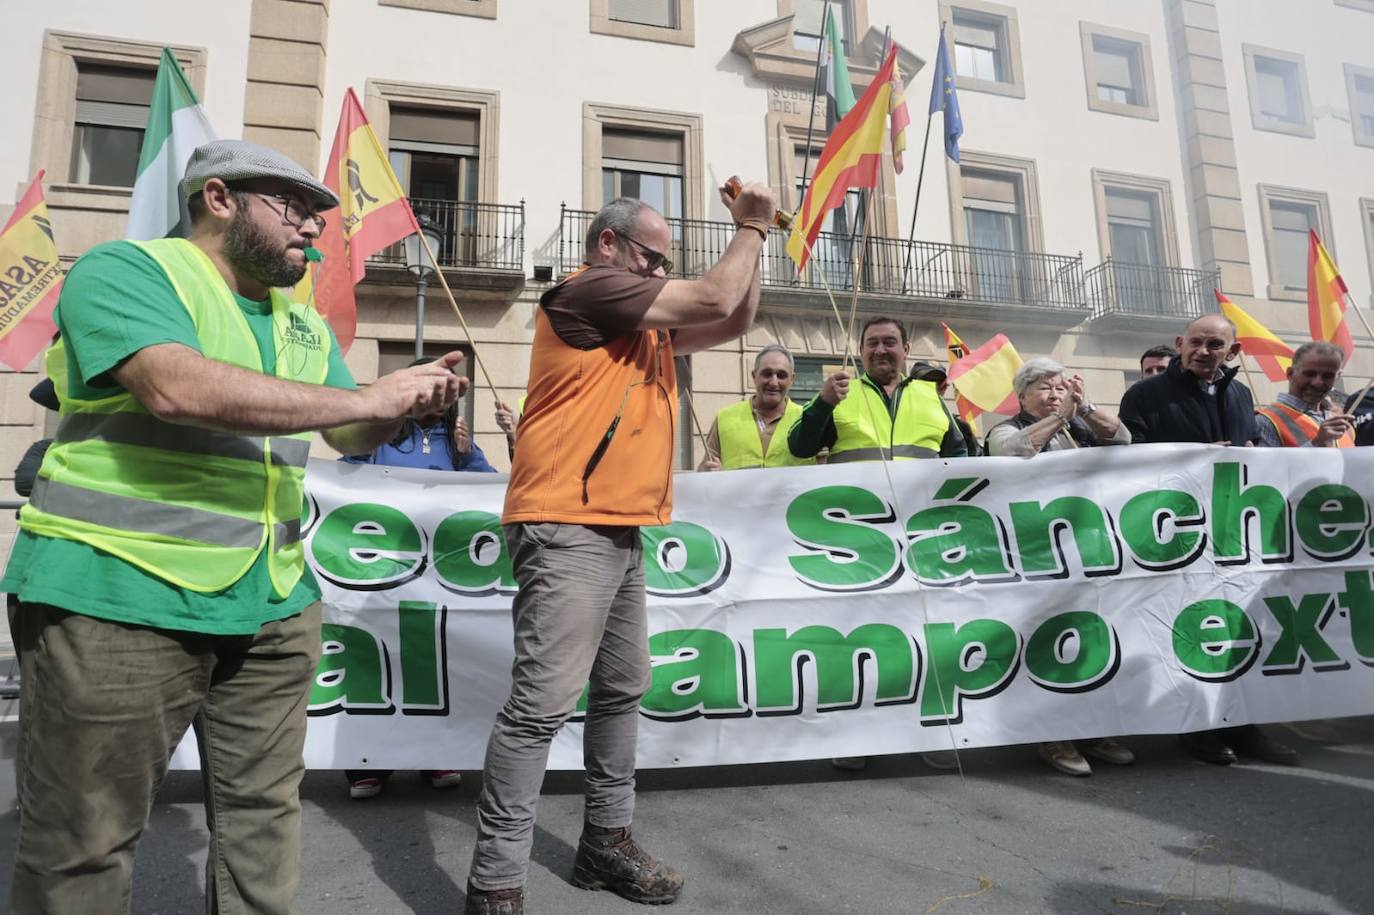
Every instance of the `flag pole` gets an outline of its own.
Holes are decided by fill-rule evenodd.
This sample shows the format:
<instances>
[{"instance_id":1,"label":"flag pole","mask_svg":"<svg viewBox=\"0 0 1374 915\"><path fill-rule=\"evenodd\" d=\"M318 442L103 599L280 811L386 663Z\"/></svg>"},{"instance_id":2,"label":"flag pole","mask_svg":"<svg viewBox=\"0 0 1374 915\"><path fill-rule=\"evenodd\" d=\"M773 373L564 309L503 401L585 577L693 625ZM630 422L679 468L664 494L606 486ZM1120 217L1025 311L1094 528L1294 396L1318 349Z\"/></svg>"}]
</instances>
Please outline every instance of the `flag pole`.
<instances>
[{"instance_id":1,"label":"flag pole","mask_svg":"<svg viewBox=\"0 0 1374 915\"><path fill-rule=\"evenodd\" d=\"M454 297L436 257L423 233L416 233L428 257L466 336L472 351L476 364L482 375L495 400L500 403L501 399L482 360L473 335Z\"/></svg>"},{"instance_id":2,"label":"flag pole","mask_svg":"<svg viewBox=\"0 0 1374 915\"><path fill-rule=\"evenodd\" d=\"M1344 295L1348 308L1355 311L1367 335L1374 341L1374 330L1371 330L1370 325L1354 298L1347 290ZM1374 385L1374 373L1371 378L1360 392L1358 397L1352 402L1354 408L1358 408ZM1344 404L1341 409L1344 410Z\"/></svg>"},{"instance_id":3,"label":"flag pole","mask_svg":"<svg viewBox=\"0 0 1374 915\"><path fill-rule=\"evenodd\" d=\"M821 21L821 36L818 45L817 56L813 79L813 85L807 131L801 188L797 203L796 211L800 212L801 206L808 192L809 165L811 156L815 115L815 103L818 94L822 59L827 38L826 30L830 0L824 0ZM781 168L779 174L786 174L786 168Z\"/></svg>"},{"instance_id":4,"label":"flag pole","mask_svg":"<svg viewBox=\"0 0 1374 915\"><path fill-rule=\"evenodd\" d=\"M924 136L922 154L919 169L912 215L902 274L901 294L905 295L907 286L907 278L916 228L916 222L922 188L930 135L935 112L928 112L927 125ZM944 35L946 24L942 19L940 29L940 36Z\"/></svg>"}]
</instances>

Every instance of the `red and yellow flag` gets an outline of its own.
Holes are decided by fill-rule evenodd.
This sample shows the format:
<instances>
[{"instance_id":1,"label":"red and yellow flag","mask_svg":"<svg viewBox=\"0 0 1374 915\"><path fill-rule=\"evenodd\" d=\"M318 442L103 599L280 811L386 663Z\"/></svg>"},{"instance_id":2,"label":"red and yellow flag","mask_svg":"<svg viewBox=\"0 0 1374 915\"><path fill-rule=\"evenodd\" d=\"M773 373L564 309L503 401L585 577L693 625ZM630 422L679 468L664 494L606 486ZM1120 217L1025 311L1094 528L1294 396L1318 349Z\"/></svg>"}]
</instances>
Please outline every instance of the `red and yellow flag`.
<instances>
[{"instance_id":1,"label":"red and yellow flag","mask_svg":"<svg viewBox=\"0 0 1374 915\"><path fill-rule=\"evenodd\" d=\"M997 334L983 345L952 364L949 370L949 379L961 396L980 411L1014 416L1021 410L1012 384L1015 374L1023 362L1005 334Z\"/></svg>"},{"instance_id":2,"label":"red and yellow flag","mask_svg":"<svg viewBox=\"0 0 1374 915\"><path fill-rule=\"evenodd\" d=\"M1218 290L1214 290L1222 315L1236 327L1236 338L1242 347L1242 356L1251 355L1270 381L1285 382L1287 370L1292 362L1293 350L1266 327L1230 300Z\"/></svg>"},{"instance_id":3,"label":"red and yellow flag","mask_svg":"<svg viewBox=\"0 0 1374 915\"><path fill-rule=\"evenodd\" d=\"M336 219L332 215L316 246L325 259L295 288L297 301L311 301L332 327L342 350L347 353L356 333L356 305L354 287L364 278L366 258L419 230L407 198L351 87L345 94L341 117L322 182L342 200Z\"/></svg>"},{"instance_id":4,"label":"red and yellow flag","mask_svg":"<svg viewBox=\"0 0 1374 915\"><path fill-rule=\"evenodd\" d=\"M896 57L896 46L893 42L892 49L893 62L890 93L888 105L891 137L891 148L894 170L898 175L903 171L904 163L903 154L907 146L906 129L910 123L910 116L905 102L903 78Z\"/></svg>"},{"instance_id":5,"label":"red and yellow flag","mask_svg":"<svg viewBox=\"0 0 1374 915\"><path fill-rule=\"evenodd\" d=\"M1313 340L1331 342L1343 349L1347 362L1353 352L1353 342L1345 320L1347 288L1334 262L1314 231L1309 229L1309 253L1307 287L1310 331Z\"/></svg>"},{"instance_id":6,"label":"red and yellow flag","mask_svg":"<svg viewBox=\"0 0 1374 915\"><path fill-rule=\"evenodd\" d=\"M849 189L877 187L885 129L888 119L893 78L896 67L896 49L894 45L882 67L854 107L836 126L822 151L814 176L804 196L800 211L795 216L786 249L800 271L806 264L811 246L815 241L827 214L842 203Z\"/></svg>"},{"instance_id":7,"label":"red and yellow flag","mask_svg":"<svg viewBox=\"0 0 1374 915\"><path fill-rule=\"evenodd\" d=\"M945 334L948 365L952 368L954 364L965 357L969 351L967 346L947 324L940 322ZM976 418L982 411L961 394L957 393L956 387L956 408L960 416L967 422L973 424Z\"/></svg>"},{"instance_id":8,"label":"red and yellow flag","mask_svg":"<svg viewBox=\"0 0 1374 915\"><path fill-rule=\"evenodd\" d=\"M44 172L39 171L0 233L0 361L16 371L22 371L49 342L57 331L52 317L63 278L41 184Z\"/></svg>"}]
</instances>

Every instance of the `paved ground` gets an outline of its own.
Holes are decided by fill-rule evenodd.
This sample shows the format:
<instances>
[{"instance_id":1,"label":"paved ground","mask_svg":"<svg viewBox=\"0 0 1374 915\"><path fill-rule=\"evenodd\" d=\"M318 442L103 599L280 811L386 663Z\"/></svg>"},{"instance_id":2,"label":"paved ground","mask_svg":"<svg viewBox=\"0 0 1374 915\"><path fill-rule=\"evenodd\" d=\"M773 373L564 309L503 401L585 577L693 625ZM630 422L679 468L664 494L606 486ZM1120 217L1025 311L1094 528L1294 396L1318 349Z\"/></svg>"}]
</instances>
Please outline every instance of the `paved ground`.
<instances>
[{"instance_id":1,"label":"paved ground","mask_svg":"<svg viewBox=\"0 0 1374 915\"><path fill-rule=\"evenodd\" d=\"M1054 773L1024 747L965 753L967 779L926 769L916 756L886 757L858 776L837 772L825 762L642 773L637 832L651 849L685 870L689 885L673 913L926 913L990 915L1108 913L1307 915L1374 912L1374 869L1369 866L1374 787L1374 717L1329 723L1325 741L1292 739L1305 753L1302 769L1253 764L1221 769L1182 759L1169 739L1152 737L1130 741L1142 758L1136 766L1116 770L1101 764L1092 779L1077 780ZM455 791L434 792L412 775L399 776L385 795L367 802L348 800L339 773L313 772L304 780L305 874L299 900L303 913L459 913L474 833L475 774ZM182 772L169 778L142 843L136 874L134 912L173 915L198 912L206 844L196 775ZM566 882L580 825L579 778L556 773L546 783L530 881L530 910L535 913L645 912L617 898L579 891ZM0 727L0 890L6 890L14 848L12 721ZM939 900L977 889L980 873L991 879L991 890L976 898Z\"/></svg>"}]
</instances>

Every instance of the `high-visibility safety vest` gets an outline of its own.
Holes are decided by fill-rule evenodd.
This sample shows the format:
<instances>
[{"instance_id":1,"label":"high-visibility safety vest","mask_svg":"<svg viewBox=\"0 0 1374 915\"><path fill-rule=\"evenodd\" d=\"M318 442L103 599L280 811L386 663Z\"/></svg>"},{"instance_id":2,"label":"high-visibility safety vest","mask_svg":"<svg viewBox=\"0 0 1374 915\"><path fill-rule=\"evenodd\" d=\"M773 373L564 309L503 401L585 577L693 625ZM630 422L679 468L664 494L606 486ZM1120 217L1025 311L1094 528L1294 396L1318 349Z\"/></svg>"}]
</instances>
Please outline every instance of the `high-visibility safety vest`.
<instances>
[{"instance_id":1,"label":"high-visibility safety vest","mask_svg":"<svg viewBox=\"0 0 1374 915\"><path fill-rule=\"evenodd\" d=\"M721 468L727 470L749 468L795 466L816 464L815 457L799 458L793 456L788 446L788 433L801 417L802 407L789 400L770 440L767 455L763 451L761 437L750 399L745 400L719 411L717 415L717 428L720 444Z\"/></svg>"},{"instance_id":2,"label":"high-visibility safety vest","mask_svg":"<svg viewBox=\"0 0 1374 915\"><path fill-rule=\"evenodd\" d=\"M895 417L891 414L882 393L865 374L851 387L847 396L834 409L833 416L838 438L830 450L828 463L876 460L902 460L938 457L941 444L950 424L950 418L941 401L935 382L906 379L898 386L893 396L897 399Z\"/></svg>"},{"instance_id":3,"label":"high-visibility safety vest","mask_svg":"<svg viewBox=\"0 0 1374 915\"><path fill-rule=\"evenodd\" d=\"M1254 411L1270 420L1277 432L1284 447L1298 447L1313 441L1319 430L1320 424L1313 416L1278 402L1259 407ZM1350 448L1356 446L1351 433L1347 431L1338 440L1335 447Z\"/></svg>"},{"instance_id":4,"label":"high-visibility safety vest","mask_svg":"<svg viewBox=\"0 0 1374 915\"><path fill-rule=\"evenodd\" d=\"M267 548L269 573L275 591L285 598L305 569L301 530L305 470L312 434L257 436L233 434L167 422L153 415L129 392L94 400L75 399L63 393L59 428L39 472L30 501L21 511L21 526L35 534L76 540L118 557L174 585L196 592L220 591L238 580ZM203 356L261 373L260 349L239 304L208 257L197 247L179 238L135 243L162 268L194 322ZM273 344L277 354L276 377L320 385L327 375L330 335L324 320L309 306L291 302L282 291L271 291ZM65 358L52 358L47 366L65 388Z\"/></svg>"}]
</instances>

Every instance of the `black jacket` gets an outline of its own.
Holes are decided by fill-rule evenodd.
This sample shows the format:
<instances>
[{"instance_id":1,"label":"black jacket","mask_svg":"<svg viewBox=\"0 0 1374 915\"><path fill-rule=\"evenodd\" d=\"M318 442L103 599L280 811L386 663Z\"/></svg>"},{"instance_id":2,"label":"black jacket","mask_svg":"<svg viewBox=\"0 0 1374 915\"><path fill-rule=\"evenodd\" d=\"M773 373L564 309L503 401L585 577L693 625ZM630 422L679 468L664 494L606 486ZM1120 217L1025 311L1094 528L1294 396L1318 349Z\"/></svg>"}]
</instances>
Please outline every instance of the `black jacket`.
<instances>
[{"instance_id":1,"label":"black jacket","mask_svg":"<svg viewBox=\"0 0 1374 915\"><path fill-rule=\"evenodd\" d=\"M1205 442L1228 441L1237 446L1259 441L1254 415L1253 395L1243 384L1235 380L1238 369L1223 367L1220 380L1216 382L1215 411L1194 375L1183 371L1179 357L1174 357L1165 372L1140 381L1128 389L1122 399L1119 416L1130 430L1133 444L1161 442Z\"/></svg>"}]
</instances>

